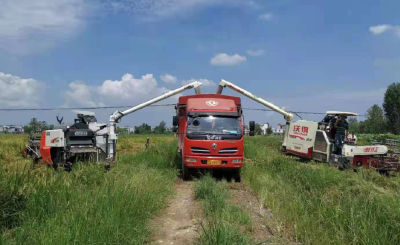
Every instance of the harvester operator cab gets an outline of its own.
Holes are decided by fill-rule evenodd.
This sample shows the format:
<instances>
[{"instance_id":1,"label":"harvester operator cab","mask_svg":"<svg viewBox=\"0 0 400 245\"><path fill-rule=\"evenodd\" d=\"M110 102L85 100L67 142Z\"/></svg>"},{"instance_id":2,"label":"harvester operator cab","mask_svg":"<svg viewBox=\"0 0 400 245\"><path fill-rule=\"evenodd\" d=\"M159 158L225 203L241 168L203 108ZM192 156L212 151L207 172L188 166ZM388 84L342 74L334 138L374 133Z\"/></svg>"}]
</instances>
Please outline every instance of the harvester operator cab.
<instances>
[{"instance_id":1,"label":"harvester operator cab","mask_svg":"<svg viewBox=\"0 0 400 245\"><path fill-rule=\"evenodd\" d=\"M327 112L327 114L319 124L319 129L325 131L330 140L333 141L335 137L336 131L334 125L339 116L338 114L328 114Z\"/></svg>"},{"instance_id":2,"label":"harvester operator cab","mask_svg":"<svg viewBox=\"0 0 400 245\"><path fill-rule=\"evenodd\" d=\"M77 122L77 120L79 120L79 122L86 124L88 124L92 122L97 122L97 120L95 116L93 115L78 114L77 117L79 118L74 120L76 121L75 122Z\"/></svg>"},{"instance_id":3,"label":"harvester operator cab","mask_svg":"<svg viewBox=\"0 0 400 245\"><path fill-rule=\"evenodd\" d=\"M348 112L332 111L328 111L327 110L326 115L323 119L319 124L319 129L325 131L327 136L328 136L330 142L334 144L331 145L335 145L335 141L336 129L334 126L337 120L338 120L342 117L358 116L358 114L356 113ZM355 135L349 133L348 137L345 138L345 144L349 144L354 145L356 144L357 140Z\"/></svg>"},{"instance_id":4,"label":"harvester operator cab","mask_svg":"<svg viewBox=\"0 0 400 245\"><path fill-rule=\"evenodd\" d=\"M97 122L96 116L92 115L78 114L77 116L78 118L74 120L74 124L71 126L72 128L81 129L89 129L89 123L93 122Z\"/></svg>"}]
</instances>

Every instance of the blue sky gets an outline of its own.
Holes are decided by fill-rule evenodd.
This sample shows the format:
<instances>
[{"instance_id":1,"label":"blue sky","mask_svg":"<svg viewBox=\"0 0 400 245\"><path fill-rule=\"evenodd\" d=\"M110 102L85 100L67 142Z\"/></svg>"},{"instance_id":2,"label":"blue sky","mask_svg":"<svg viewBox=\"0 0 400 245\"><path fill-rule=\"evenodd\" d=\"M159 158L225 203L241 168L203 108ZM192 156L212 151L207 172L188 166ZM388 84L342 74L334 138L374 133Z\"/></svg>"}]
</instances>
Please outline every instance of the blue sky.
<instances>
[{"instance_id":1,"label":"blue sky","mask_svg":"<svg viewBox=\"0 0 400 245\"><path fill-rule=\"evenodd\" d=\"M281 107L285 106L289 110L323 112L329 110L355 111L362 114L375 103L381 104L385 88L393 82L400 82L400 1L364 1L228 0L106 0L102 1L86 0L0 0L3 6L0 10L0 108L31 108L132 105L143 102L194 79L204 81L203 92L214 92L220 79L228 80ZM51 123L56 123L55 116L59 114L71 122L75 114L69 111L35 112L0 112L0 124L26 124L33 116ZM133 126L145 122L155 125L164 119L169 125L175 109L171 108L147 108L124 118L120 126ZM269 122L273 125L284 121L281 115L267 112L245 111L246 120L255 120L260 123ZM99 121L106 122L113 110L96 110ZM263 108L256 103L243 97L243 107ZM317 120L321 117L303 115L304 119ZM171 98L164 103L174 103L177 98ZM230 91L224 90L226 94L236 95Z\"/></svg>"}]
</instances>

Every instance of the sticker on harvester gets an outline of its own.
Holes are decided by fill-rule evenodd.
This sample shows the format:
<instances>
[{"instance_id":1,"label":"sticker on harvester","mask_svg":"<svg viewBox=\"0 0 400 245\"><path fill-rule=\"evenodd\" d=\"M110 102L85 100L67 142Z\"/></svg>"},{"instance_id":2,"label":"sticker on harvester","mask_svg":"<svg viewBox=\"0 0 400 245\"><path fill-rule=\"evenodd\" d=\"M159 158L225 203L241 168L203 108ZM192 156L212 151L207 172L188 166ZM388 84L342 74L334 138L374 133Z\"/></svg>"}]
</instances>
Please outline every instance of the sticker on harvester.
<instances>
[{"instance_id":1,"label":"sticker on harvester","mask_svg":"<svg viewBox=\"0 0 400 245\"><path fill-rule=\"evenodd\" d=\"M372 152L370 153L377 153L378 151L378 147L368 147L364 149L364 152L368 153Z\"/></svg>"},{"instance_id":2,"label":"sticker on harvester","mask_svg":"<svg viewBox=\"0 0 400 245\"><path fill-rule=\"evenodd\" d=\"M218 102L217 101L209 100L210 101L206 101L206 104L209 106L217 106L218 104Z\"/></svg>"},{"instance_id":3,"label":"sticker on harvester","mask_svg":"<svg viewBox=\"0 0 400 245\"><path fill-rule=\"evenodd\" d=\"M87 136L88 132L87 134L87 131L76 131L75 134L75 136Z\"/></svg>"}]
</instances>

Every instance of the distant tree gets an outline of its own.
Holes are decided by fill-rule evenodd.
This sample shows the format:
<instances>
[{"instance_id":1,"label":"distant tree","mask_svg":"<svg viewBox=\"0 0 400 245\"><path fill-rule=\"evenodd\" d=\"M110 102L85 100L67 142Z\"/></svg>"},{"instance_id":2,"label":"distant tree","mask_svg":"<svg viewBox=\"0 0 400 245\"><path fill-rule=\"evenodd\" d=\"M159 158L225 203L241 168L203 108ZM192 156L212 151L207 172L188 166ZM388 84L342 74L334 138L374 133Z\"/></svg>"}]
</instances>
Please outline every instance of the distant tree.
<instances>
[{"instance_id":1,"label":"distant tree","mask_svg":"<svg viewBox=\"0 0 400 245\"><path fill-rule=\"evenodd\" d=\"M147 125L149 124L144 123L143 124L139 126L135 126L135 131L134 129L135 134L150 134L151 132L151 126Z\"/></svg>"},{"instance_id":2,"label":"distant tree","mask_svg":"<svg viewBox=\"0 0 400 245\"><path fill-rule=\"evenodd\" d=\"M161 121L159 125L155 127L154 132L154 133L159 134L164 134L166 131L166 123L163 121Z\"/></svg>"},{"instance_id":3,"label":"distant tree","mask_svg":"<svg viewBox=\"0 0 400 245\"><path fill-rule=\"evenodd\" d=\"M25 133L32 134L37 133L41 133L42 131L54 129L54 125L49 125L44 121L39 121L35 118L33 118L28 124L24 126L24 129Z\"/></svg>"},{"instance_id":4,"label":"distant tree","mask_svg":"<svg viewBox=\"0 0 400 245\"><path fill-rule=\"evenodd\" d=\"M261 125L257 123L255 125L255 135L261 135L262 133Z\"/></svg>"},{"instance_id":5,"label":"distant tree","mask_svg":"<svg viewBox=\"0 0 400 245\"><path fill-rule=\"evenodd\" d=\"M386 120L384 116L384 113L381 107L376 104L369 108L366 115L365 125L365 129L366 133L374 134L378 134L385 133L386 131Z\"/></svg>"},{"instance_id":6,"label":"distant tree","mask_svg":"<svg viewBox=\"0 0 400 245\"><path fill-rule=\"evenodd\" d=\"M390 85L389 85L385 93L383 106L386 118L388 122L387 121L387 126L390 131L395 134L399 134L400 132L400 83L394 83Z\"/></svg>"},{"instance_id":7,"label":"distant tree","mask_svg":"<svg viewBox=\"0 0 400 245\"><path fill-rule=\"evenodd\" d=\"M358 133L362 134L367 133L366 127L367 129L365 121L360 121L358 127Z\"/></svg>"},{"instance_id":8,"label":"distant tree","mask_svg":"<svg viewBox=\"0 0 400 245\"><path fill-rule=\"evenodd\" d=\"M271 127L268 127L266 131L267 136L268 135L270 135L274 132L273 131Z\"/></svg>"},{"instance_id":9,"label":"distant tree","mask_svg":"<svg viewBox=\"0 0 400 245\"><path fill-rule=\"evenodd\" d=\"M349 132L353 134L357 134L360 133L359 128L360 124L357 120L356 118L351 118L348 120L349 128Z\"/></svg>"}]
</instances>

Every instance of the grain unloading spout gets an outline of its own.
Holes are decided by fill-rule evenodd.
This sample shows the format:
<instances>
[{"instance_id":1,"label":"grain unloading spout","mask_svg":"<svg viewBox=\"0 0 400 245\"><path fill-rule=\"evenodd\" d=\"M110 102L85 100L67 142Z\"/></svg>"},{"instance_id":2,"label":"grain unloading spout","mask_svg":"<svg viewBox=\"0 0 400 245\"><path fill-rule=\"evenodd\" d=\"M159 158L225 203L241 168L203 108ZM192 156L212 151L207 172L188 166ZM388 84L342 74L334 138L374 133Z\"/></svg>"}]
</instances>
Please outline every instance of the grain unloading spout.
<instances>
[{"instance_id":1,"label":"grain unloading spout","mask_svg":"<svg viewBox=\"0 0 400 245\"><path fill-rule=\"evenodd\" d=\"M262 99L243 89L227 81L223 80L222 79L217 90L217 94L221 94L223 90L224 87L228 87L239 93L240 93L253 100L277 112L283 115L286 121L286 125L287 129L290 127L290 123L293 119L294 117L292 113L287 112L284 110L267 101ZM283 143L283 147L286 147L287 139L289 130L285 130L285 134Z\"/></svg>"},{"instance_id":2,"label":"grain unloading spout","mask_svg":"<svg viewBox=\"0 0 400 245\"><path fill-rule=\"evenodd\" d=\"M195 94L198 95L202 94L201 87L199 86L197 87L195 87Z\"/></svg>"},{"instance_id":3,"label":"grain unloading spout","mask_svg":"<svg viewBox=\"0 0 400 245\"><path fill-rule=\"evenodd\" d=\"M221 81L217 90L217 94L221 94L223 90L224 87L228 87L239 93L240 93L253 100L283 115L285 119L285 120L289 122L293 120L294 117L292 113L287 112L271 103L258 97L234 84L224 80L221 80Z\"/></svg>"},{"instance_id":4,"label":"grain unloading spout","mask_svg":"<svg viewBox=\"0 0 400 245\"><path fill-rule=\"evenodd\" d=\"M110 117L109 121L107 138L108 144L107 151L107 158L111 158L114 159L115 155L116 147L116 143L118 138L116 132L116 124L120 122L122 117L144 108L158 102L180 93L187 90L194 88L196 94L201 94L200 88L203 83L196 81L191 83L169 92L143 103L124 111L117 111L113 113Z\"/></svg>"}]
</instances>

